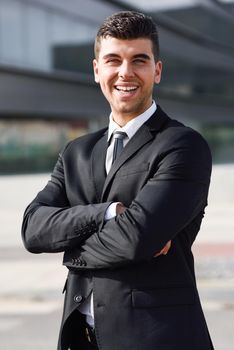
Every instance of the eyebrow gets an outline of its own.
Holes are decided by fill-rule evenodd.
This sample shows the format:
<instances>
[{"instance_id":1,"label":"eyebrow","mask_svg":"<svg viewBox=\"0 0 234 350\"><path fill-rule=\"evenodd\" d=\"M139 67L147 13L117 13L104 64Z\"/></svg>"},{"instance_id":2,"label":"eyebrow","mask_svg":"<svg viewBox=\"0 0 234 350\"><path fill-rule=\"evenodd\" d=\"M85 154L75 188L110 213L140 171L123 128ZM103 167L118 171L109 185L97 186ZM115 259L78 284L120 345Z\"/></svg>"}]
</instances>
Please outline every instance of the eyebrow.
<instances>
[{"instance_id":1,"label":"eyebrow","mask_svg":"<svg viewBox=\"0 0 234 350\"><path fill-rule=\"evenodd\" d=\"M135 58L141 58L146 60L150 60L150 56L146 54L142 53L132 56Z\"/></svg>"},{"instance_id":2,"label":"eyebrow","mask_svg":"<svg viewBox=\"0 0 234 350\"><path fill-rule=\"evenodd\" d=\"M142 58L140 59L150 60L150 56L146 54L142 53L140 53L135 55L134 54L133 59ZM104 61L105 59L114 58L120 58L120 55L114 53L110 53L103 56Z\"/></svg>"}]
</instances>

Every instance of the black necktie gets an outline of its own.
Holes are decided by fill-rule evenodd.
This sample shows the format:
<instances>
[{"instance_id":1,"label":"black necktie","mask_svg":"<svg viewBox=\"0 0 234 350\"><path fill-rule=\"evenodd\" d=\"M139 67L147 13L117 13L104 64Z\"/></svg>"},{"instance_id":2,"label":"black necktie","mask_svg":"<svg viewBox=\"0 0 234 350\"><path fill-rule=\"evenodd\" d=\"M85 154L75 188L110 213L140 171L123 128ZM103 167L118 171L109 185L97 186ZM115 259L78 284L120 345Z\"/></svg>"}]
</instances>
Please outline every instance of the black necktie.
<instances>
[{"instance_id":1,"label":"black necktie","mask_svg":"<svg viewBox=\"0 0 234 350\"><path fill-rule=\"evenodd\" d=\"M114 147L113 151L112 164L113 164L120 154L123 148L123 141L127 136L127 134L125 132L117 131L113 133L114 141Z\"/></svg>"}]
</instances>

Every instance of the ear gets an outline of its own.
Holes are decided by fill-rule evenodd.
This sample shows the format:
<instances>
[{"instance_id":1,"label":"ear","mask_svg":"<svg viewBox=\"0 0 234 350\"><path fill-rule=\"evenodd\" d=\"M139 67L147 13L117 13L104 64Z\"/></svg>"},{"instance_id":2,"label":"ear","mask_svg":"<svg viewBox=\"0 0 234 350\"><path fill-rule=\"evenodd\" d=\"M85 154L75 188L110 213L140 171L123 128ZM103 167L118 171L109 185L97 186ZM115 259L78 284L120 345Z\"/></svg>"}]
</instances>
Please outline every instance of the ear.
<instances>
[{"instance_id":1,"label":"ear","mask_svg":"<svg viewBox=\"0 0 234 350\"><path fill-rule=\"evenodd\" d=\"M93 61L94 78L96 83L99 83L100 82L99 78L98 69L98 62L95 58Z\"/></svg>"},{"instance_id":2,"label":"ear","mask_svg":"<svg viewBox=\"0 0 234 350\"><path fill-rule=\"evenodd\" d=\"M155 65L155 83L158 84L160 83L161 79L162 67L162 63L161 61L157 61Z\"/></svg>"}]
</instances>

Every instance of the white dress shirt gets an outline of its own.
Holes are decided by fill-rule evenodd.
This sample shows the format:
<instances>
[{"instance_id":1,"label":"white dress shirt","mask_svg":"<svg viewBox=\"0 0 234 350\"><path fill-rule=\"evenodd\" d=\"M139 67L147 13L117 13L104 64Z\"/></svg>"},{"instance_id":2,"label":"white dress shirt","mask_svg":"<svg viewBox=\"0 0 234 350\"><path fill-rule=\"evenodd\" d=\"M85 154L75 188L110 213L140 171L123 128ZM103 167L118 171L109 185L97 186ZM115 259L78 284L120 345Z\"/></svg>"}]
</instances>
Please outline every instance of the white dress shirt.
<instances>
[{"instance_id":1,"label":"white dress shirt","mask_svg":"<svg viewBox=\"0 0 234 350\"><path fill-rule=\"evenodd\" d=\"M109 148L108 146L106 157L106 162L105 164L107 175L112 165L112 157L114 145L114 139L111 135L116 131L121 131L126 133L127 137L123 141L124 148L125 146L138 130L155 112L157 108L155 101L153 101L151 106L143 113L128 122L125 126L121 127L114 121L111 113L109 119L108 138ZM86 315L86 322L92 327L94 327L94 318L93 297L93 293L91 293L84 303L78 308L80 312ZM116 216L116 206L119 202L113 202L107 209L105 216L106 221L111 219Z\"/></svg>"}]
</instances>

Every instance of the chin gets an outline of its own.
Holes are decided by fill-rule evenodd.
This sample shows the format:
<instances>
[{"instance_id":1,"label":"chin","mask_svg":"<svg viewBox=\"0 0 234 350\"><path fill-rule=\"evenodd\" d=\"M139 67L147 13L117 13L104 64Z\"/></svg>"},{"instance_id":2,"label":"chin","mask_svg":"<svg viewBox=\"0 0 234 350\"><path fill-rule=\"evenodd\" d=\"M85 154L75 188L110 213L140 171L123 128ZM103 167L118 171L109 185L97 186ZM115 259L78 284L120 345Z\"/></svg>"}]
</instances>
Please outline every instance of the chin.
<instances>
[{"instance_id":1,"label":"chin","mask_svg":"<svg viewBox=\"0 0 234 350\"><path fill-rule=\"evenodd\" d=\"M136 113L136 111L134 109L130 108L121 108L123 109L119 109L118 113L123 114L131 114L131 115Z\"/></svg>"},{"instance_id":2,"label":"chin","mask_svg":"<svg viewBox=\"0 0 234 350\"><path fill-rule=\"evenodd\" d=\"M120 102L118 106L118 108L119 112L126 113L130 113L135 111L136 109L136 102L127 103L123 102L122 103Z\"/></svg>"}]
</instances>

